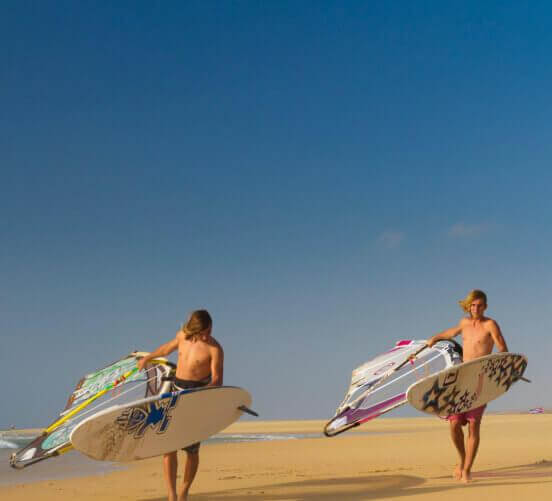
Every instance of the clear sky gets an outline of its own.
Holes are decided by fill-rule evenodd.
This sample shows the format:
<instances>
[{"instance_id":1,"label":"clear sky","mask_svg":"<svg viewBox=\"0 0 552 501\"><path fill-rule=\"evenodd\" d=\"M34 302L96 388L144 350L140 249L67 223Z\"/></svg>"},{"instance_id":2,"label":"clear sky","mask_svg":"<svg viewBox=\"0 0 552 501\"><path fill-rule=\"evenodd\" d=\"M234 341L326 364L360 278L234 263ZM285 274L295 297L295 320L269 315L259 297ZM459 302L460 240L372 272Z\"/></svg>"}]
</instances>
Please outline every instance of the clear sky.
<instances>
[{"instance_id":1,"label":"clear sky","mask_svg":"<svg viewBox=\"0 0 552 501\"><path fill-rule=\"evenodd\" d=\"M44 426L56 416L80 376L136 349L151 350L171 338L190 310L205 307L214 315L214 336L223 344L226 356L225 384L244 386L253 393L254 407L264 419L330 418L346 390L352 368L404 338L424 339L458 322L462 312L456 303L472 288L483 288L489 295L489 315L499 321L511 351L528 354L530 385L520 383L490 407L494 410L552 406L548 368L551 352L551 193L552 11L548 2L157 2L13 1L0 5L0 312L2 397L0 426Z\"/></svg>"}]
</instances>

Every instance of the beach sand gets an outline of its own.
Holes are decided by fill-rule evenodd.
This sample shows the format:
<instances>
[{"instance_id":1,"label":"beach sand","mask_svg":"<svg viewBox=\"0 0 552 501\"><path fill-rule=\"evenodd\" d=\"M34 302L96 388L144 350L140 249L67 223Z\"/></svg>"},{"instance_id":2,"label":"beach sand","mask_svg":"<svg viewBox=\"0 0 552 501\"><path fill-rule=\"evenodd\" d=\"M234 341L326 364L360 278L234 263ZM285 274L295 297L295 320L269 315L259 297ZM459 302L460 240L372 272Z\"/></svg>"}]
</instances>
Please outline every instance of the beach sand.
<instances>
[{"instance_id":1,"label":"beach sand","mask_svg":"<svg viewBox=\"0 0 552 501\"><path fill-rule=\"evenodd\" d=\"M435 418L395 418L379 419L334 438L312 438L296 440L207 444L202 447L200 469L190 496L190 500L275 500L282 501L317 500L443 500L506 500L552 499L552 414L534 415L485 415L482 426L481 445L474 469L474 482L466 486L450 479L456 459L448 434L448 423ZM36 499L48 501L62 499L160 501L166 499L160 457L128 464L127 469L89 477L60 479L0 487L0 499L14 501ZM267 422L245 421L233 425L227 433L313 433L322 431L323 421L283 421Z\"/></svg>"}]
</instances>

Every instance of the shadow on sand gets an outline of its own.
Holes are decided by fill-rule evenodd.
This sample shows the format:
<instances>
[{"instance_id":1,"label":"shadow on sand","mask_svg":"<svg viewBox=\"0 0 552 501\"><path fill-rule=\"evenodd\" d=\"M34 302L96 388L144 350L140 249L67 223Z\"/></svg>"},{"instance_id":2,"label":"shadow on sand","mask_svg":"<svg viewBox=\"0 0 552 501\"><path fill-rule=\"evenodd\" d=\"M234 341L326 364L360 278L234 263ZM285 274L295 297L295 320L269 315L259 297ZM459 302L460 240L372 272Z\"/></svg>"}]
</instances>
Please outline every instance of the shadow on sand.
<instances>
[{"instance_id":1,"label":"shadow on sand","mask_svg":"<svg viewBox=\"0 0 552 501\"><path fill-rule=\"evenodd\" d=\"M430 479L405 475L382 475L376 476L351 477L330 479L315 479L235 489L228 489L216 492L192 494L191 501L223 500L237 501L241 500L292 501L311 501L315 500L330 501L356 501L376 499L395 499L415 494L420 495L466 488L466 486L452 481L438 485L431 485L431 480L449 479L449 477L434 477ZM474 482L468 486L470 490L489 486L489 481L496 485L496 479L504 479L500 484L510 484L520 485L530 483L532 478L541 478L540 483L548 476L552 480L552 461L543 461L539 463L502 468L478 472L474 474ZM165 501L167 497L156 497L154 498L141 498L141 501ZM425 482L429 485L422 486Z\"/></svg>"},{"instance_id":2,"label":"shadow on sand","mask_svg":"<svg viewBox=\"0 0 552 501\"><path fill-rule=\"evenodd\" d=\"M495 479L503 478L504 479L522 479L552 477L552 461L543 460L536 463L499 468L474 472L473 475L474 480ZM436 479L443 479L449 477L433 477Z\"/></svg>"},{"instance_id":3,"label":"shadow on sand","mask_svg":"<svg viewBox=\"0 0 552 501\"><path fill-rule=\"evenodd\" d=\"M191 496L192 501L223 500L274 500L320 500L333 501L338 500L349 501L365 499L375 499L385 496L381 491L406 489L423 483L424 479L403 475L393 475L376 477L372 476L329 479L316 479L282 483L213 492L203 494L199 493ZM167 498L142 498L142 501L161 501Z\"/></svg>"}]
</instances>

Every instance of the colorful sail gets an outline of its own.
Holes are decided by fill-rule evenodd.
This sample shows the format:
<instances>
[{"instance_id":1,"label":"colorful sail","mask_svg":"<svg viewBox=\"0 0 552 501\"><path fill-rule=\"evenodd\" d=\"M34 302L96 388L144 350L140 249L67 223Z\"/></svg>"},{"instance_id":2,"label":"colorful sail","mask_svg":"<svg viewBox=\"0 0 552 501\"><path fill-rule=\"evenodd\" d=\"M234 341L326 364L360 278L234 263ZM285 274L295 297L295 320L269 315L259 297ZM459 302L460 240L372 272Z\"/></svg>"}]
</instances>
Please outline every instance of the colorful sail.
<instances>
[{"instance_id":1,"label":"colorful sail","mask_svg":"<svg viewBox=\"0 0 552 501\"><path fill-rule=\"evenodd\" d=\"M406 403L406 390L413 383L424 377L461 362L462 358L460 345L452 341L440 341L430 348L424 340L403 340L396 343L395 347L383 354L361 365L352 372L351 383L344 399L337 409L335 415L325 426L324 433L328 436L333 436L373 419L393 409Z\"/></svg>"},{"instance_id":2,"label":"colorful sail","mask_svg":"<svg viewBox=\"0 0 552 501\"><path fill-rule=\"evenodd\" d=\"M42 434L30 443L12 455L10 463L13 468L22 468L48 458L62 454L72 449L69 437L71 432L83 419L96 412L115 404L120 404L167 391L170 384L169 379L175 366L164 359L157 359L148 363L144 370L138 372L137 361L143 353L135 352L97 371L87 375L80 380L69 397L66 406L54 422L45 429Z\"/></svg>"}]
</instances>

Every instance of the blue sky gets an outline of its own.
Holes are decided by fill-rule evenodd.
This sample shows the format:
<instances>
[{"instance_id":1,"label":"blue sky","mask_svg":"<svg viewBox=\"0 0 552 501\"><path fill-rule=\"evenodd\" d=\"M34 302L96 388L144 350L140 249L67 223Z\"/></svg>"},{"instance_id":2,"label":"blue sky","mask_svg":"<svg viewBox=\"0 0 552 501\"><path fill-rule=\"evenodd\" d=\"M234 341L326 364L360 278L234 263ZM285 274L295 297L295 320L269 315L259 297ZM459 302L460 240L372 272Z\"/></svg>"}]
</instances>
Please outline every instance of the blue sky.
<instances>
[{"instance_id":1,"label":"blue sky","mask_svg":"<svg viewBox=\"0 0 552 501\"><path fill-rule=\"evenodd\" d=\"M497 319L512 351L528 354L531 385L519 385L492 406L492 410L552 406L549 388L551 269L551 147L549 117L552 101L550 8L546 2L460 2L444 6L441 2L180 2L13 2L0 6L2 70L0 76L0 291L1 373L4 383L0 426L42 426L54 418L80 376L135 349L151 350L171 337L190 310L205 306L214 316L214 334L226 350L225 382L250 389L255 407L264 419L329 418L345 392L352 368L404 338L425 338L456 323L462 314L456 303L473 287L489 293L489 315Z\"/></svg>"}]
</instances>

